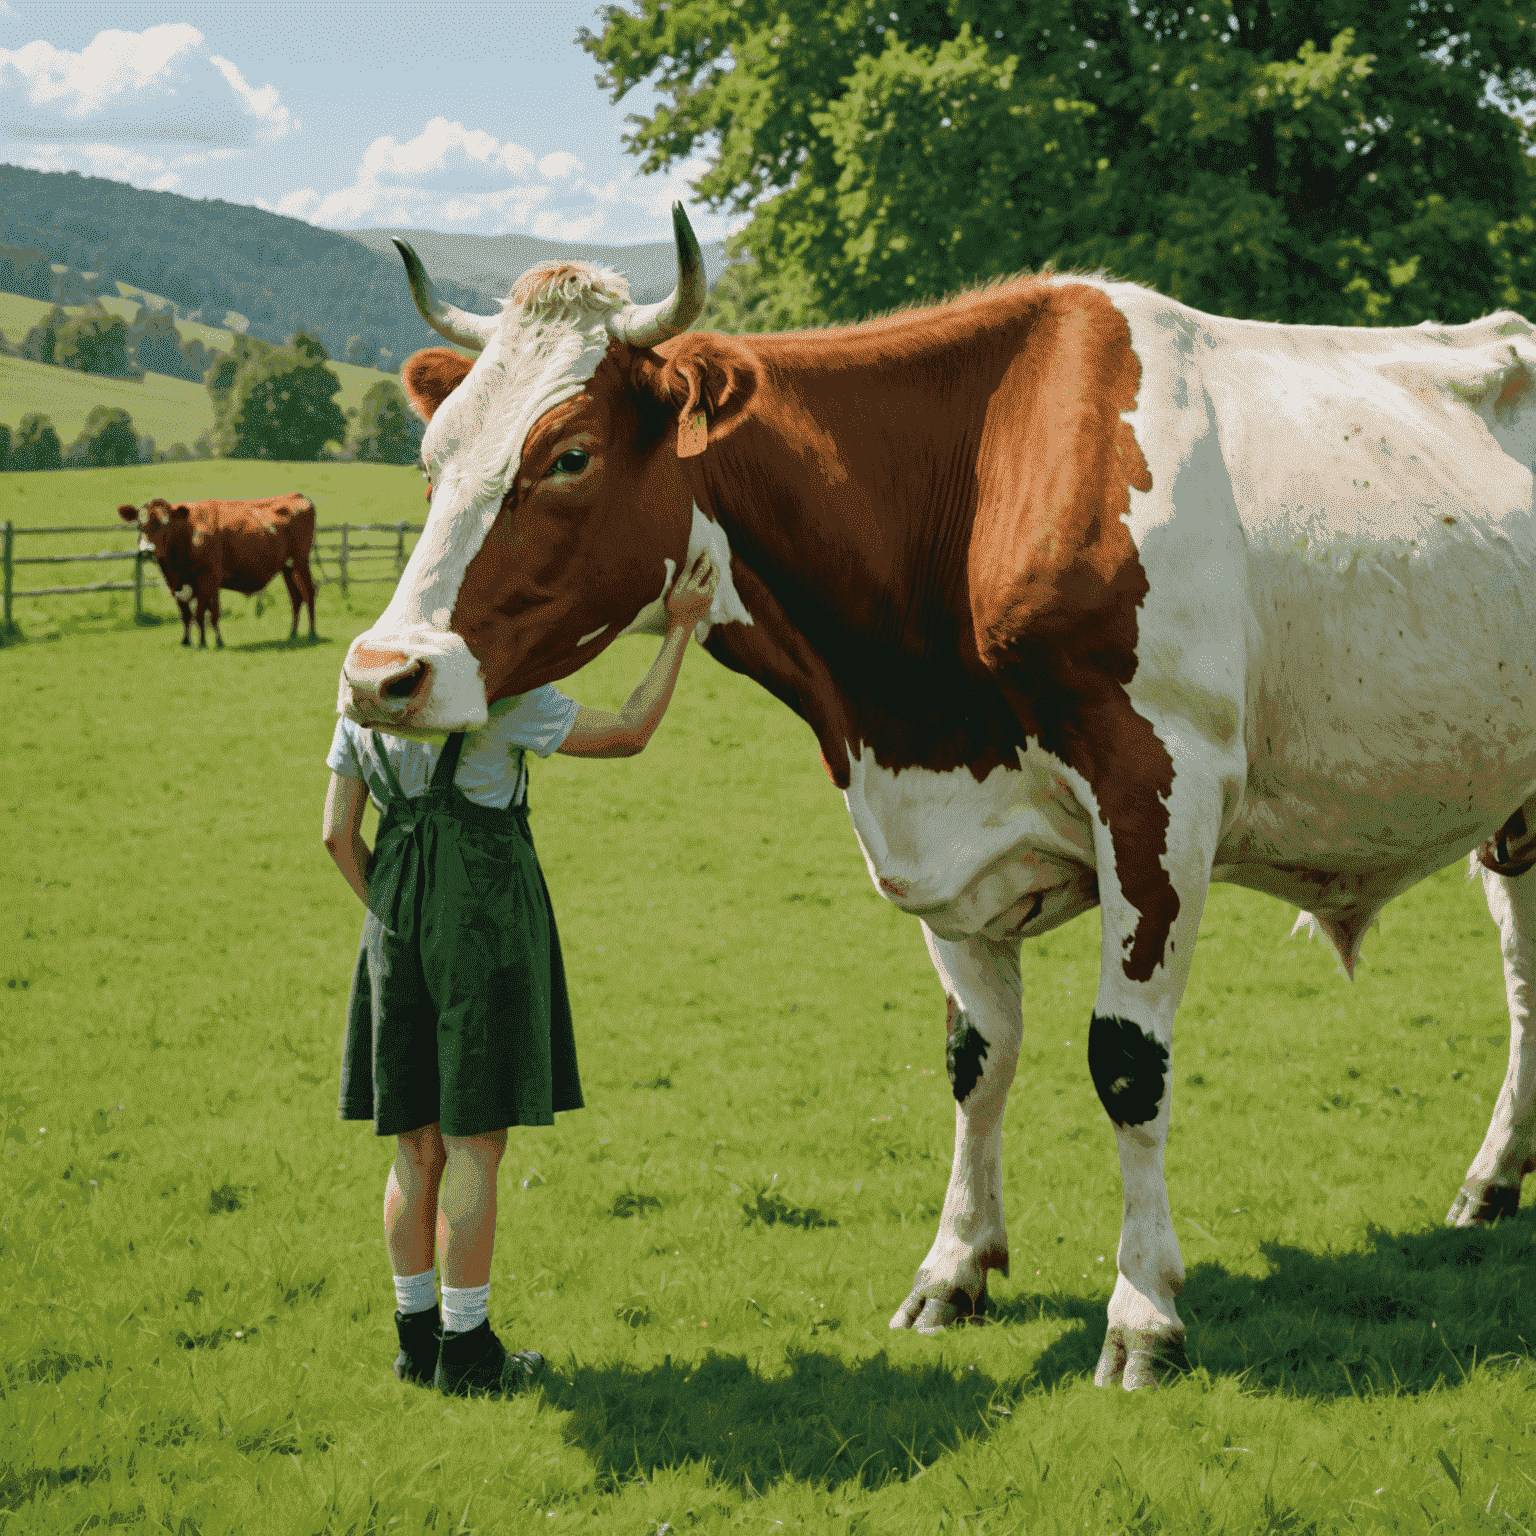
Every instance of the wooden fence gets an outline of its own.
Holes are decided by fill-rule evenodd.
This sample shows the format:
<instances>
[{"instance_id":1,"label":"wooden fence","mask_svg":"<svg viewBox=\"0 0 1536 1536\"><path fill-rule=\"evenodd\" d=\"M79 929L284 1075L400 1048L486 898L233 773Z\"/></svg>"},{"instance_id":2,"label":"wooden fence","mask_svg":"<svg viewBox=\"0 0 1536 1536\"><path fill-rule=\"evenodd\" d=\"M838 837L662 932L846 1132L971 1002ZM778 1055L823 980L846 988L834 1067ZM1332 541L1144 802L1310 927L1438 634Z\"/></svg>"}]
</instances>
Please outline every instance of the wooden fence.
<instances>
[{"instance_id":1,"label":"wooden fence","mask_svg":"<svg viewBox=\"0 0 1536 1536\"><path fill-rule=\"evenodd\" d=\"M0 582L3 586L3 632L12 629L14 599L124 591L133 591L135 620L143 617L145 566L157 577L153 554L137 546L138 530L133 524L19 527L7 520L0 538ZM311 555L317 586L336 582L345 598L351 586L396 581L407 559L407 536L420 533L422 525L403 522L393 523L318 525ZM91 564L134 561L133 579L17 589L14 584L17 566ZM135 547L73 554L18 555L17 542L30 536L126 533L135 538ZM366 569L387 560L393 568L386 574L355 574L359 565ZM391 539L357 539L358 535L393 534Z\"/></svg>"}]
</instances>

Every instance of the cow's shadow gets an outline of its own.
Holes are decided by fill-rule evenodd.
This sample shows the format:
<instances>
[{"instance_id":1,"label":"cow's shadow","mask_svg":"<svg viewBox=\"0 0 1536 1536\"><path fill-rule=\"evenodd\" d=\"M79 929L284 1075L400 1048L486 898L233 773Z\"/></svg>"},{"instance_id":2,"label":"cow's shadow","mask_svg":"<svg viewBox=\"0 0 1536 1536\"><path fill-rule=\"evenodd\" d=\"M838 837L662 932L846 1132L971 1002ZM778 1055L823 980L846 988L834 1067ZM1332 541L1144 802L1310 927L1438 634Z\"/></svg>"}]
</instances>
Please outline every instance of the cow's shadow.
<instances>
[{"instance_id":1,"label":"cow's shadow","mask_svg":"<svg viewBox=\"0 0 1536 1536\"><path fill-rule=\"evenodd\" d=\"M1520 1296L1536 1224L1527 1213L1486 1228L1391 1232L1375 1228L1358 1251L1318 1253L1278 1243L1261 1245L1265 1274L1234 1273L1216 1260L1191 1266L1178 1306L1187 1326L1190 1362L1214 1376L1242 1376L1248 1387L1330 1398L1372 1387L1413 1393L1461 1380L1476 1362L1507 1356L1528 1356L1534 1318L1529 1294ZM1035 1362L1031 1383L1042 1387L1093 1368L1104 1336L1102 1313L1096 1306L1090 1325L1061 1335ZM992 1314L999 1324L1036 1315L1038 1298L1024 1296L1005 1300Z\"/></svg>"},{"instance_id":2,"label":"cow's shadow","mask_svg":"<svg viewBox=\"0 0 1536 1536\"><path fill-rule=\"evenodd\" d=\"M1025 1292L998 1299L989 1330L1054 1318L1068 1325L1021 1376L945 1364L945 1339L935 1338L930 1361L898 1365L883 1353L849 1360L811 1345L790 1350L786 1367L763 1373L741 1355L712 1353L699 1363L655 1367L574 1365L551 1373L544 1392L568 1417L566 1437L589 1454L605 1487L692 1462L703 1462L714 1479L757 1493L783 1478L829 1487L853 1479L868 1487L912 1477L945 1454L1008 1419L1020 1398L1093 1373L1105 1332L1103 1299ZM1214 1261L1192 1267L1181 1301L1193 1366L1215 1377L1241 1377L1248 1388L1324 1399L1354 1394L1371 1385L1414 1394L1459 1381L1477 1363L1528 1355L1530 1301L1521 1316L1520 1288L1536 1225L1527 1215L1474 1231L1373 1232L1362 1251L1318 1254L1279 1244L1262 1249L1269 1271L1262 1278L1232 1272Z\"/></svg>"},{"instance_id":3,"label":"cow's shadow","mask_svg":"<svg viewBox=\"0 0 1536 1536\"><path fill-rule=\"evenodd\" d=\"M290 638L256 641L234 644L226 643L225 649L238 654L247 654L265 652L305 651L317 647L331 646L337 642L329 637L321 635L311 637L303 634Z\"/></svg>"}]
</instances>

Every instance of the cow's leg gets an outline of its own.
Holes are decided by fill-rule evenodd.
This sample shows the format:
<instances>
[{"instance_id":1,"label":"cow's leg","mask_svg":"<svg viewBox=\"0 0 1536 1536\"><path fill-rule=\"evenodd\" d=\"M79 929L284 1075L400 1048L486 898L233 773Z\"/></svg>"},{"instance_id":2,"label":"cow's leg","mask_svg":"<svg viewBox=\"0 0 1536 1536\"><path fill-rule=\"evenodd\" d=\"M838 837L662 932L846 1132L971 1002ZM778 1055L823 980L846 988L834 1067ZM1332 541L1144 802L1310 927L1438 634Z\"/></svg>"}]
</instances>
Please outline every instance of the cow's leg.
<instances>
[{"instance_id":1,"label":"cow's leg","mask_svg":"<svg viewBox=\"0 0 1536 1536\"><path fill-rule=\"evenodd\" d=\"M217 590L215 590L207 606L208 613L214 628L216 648L223 648L224 644L220 630L221 607Z\"/></svg>"},{"instance_id":2,"label":"cow's leg","mask_svg":"<svg viewBox=\"0 0 1536 1536\"><path fill-rule=\"evenodd\" d=\"M309 638L314 639L316 635L315 618L315 609L316 589L306 558L295 563L293 573L308 610Z\"/></svg>"},{"instance_id":3,"label":"cow's leg","mask_svg":"<svg viewBox=\"0 0 1536 1536\"><path fill-rule=\"evenodd\" d=\"M1095 1087L1116 1131L1122 1180L1123 1216L1117 1255L1117 1282L1109 1304L1105 1344L1095 1374L1096 1385L1149 1386L1185 1363L1184 1330L1174 1299L1185 1281L1182 1259L1173 1227L1165 1179L1164 1156L1171 1120L1171 1049L1174 1018L1188 978L1223 812L1223 779L1214 764L1203 762L1198 743L1172 753L1175 765L1164 851L1159 861L1177 902L1157 901L1158 890L1145 886L1146 865L1122 878L1116 867L1116 840L1111 829L1095 824L1102 923L1100 982L1089 1033L1088 1061Z\"/></svg>"},{"instance_id":4,"label":"cow's leg","mask_svg":"<svg viewBox=\"0 0 1536 1536\"><path fill-rule=\"evenodd\" d=\"M207 604L200 594L196 599L196 617L199 630L199 648L206 648L206 628Z\"/></svg>"},{"instance_id":5,"label":"cow's leg","mask_svg":"<svg viewBox=\"0 0 1536 1536\"><path fill-rule=\"evenodd\" d=\"M190 648L190 628L192 620L192 610L190 604L180 598L176 599L178 609L183 625L183 639L181 644Z\"/></svg>"},{"instance_id":6,"label":"cow's leg","mask_svg":"<svg viewBox=\"0 0 1536 1536\"><path fill-rule=\"evenodd\" d=\"M284 566L282 573L290 600L292 615L292 619L289 640L296 637L302 598L292 567Z\"/></svg>"},{"instance_id":7,"label":"cow's leg","mask_svg":"<svg viewBox=\"0 0 1536 1536\"><path fill-rule=\"evenodd\" d=\"M1536 872L1510 878L1485 868L1481 872L1488 907L1499 929L1510 1021L1509 1065L1482 1145L1446 1218L1449 1225L1472 1226L1517 1211L1523 1175L1536 1169L1536 1032L1531 1029L1532 984L1536 977Z\"/></svg>"},{"instance_id":8,"label":"cow's leg","mask_svg":"<svg viewBox=\"0 0 1536 1536\"><path fill-rule=\"evenodd\" d=\"M1009 1270L1009 1255L1001 1192L1001 1123L1007 1095L1015 1073L1021 1033L1019 942L976 936L962 942L937 938L923 925L930 956L945 989L948 1010L946 1059L956 1106L956 1139L952 1170L936 1237L917 1274L912 1290L889 1324L930 1334L960 1319L984 1315L988 1269Z\"/></svg>"}]
</instances>

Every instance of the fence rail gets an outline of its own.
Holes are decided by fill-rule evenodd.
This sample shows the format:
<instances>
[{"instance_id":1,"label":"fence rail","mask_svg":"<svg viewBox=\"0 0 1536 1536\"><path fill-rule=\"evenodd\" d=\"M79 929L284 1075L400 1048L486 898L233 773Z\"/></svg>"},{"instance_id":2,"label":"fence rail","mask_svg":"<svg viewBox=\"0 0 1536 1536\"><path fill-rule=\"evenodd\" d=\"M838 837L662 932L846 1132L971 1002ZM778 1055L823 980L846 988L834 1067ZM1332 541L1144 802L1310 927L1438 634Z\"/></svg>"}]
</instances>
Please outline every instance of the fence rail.
<instances>
[{"instance_id":1,"label":"fence rail","mask_svg":"<svg viewBox=\"0 0 1536 1536\"><path fill-rule=\"evenodd\" d=\"M145 565L153 562L153 552L142 547L58 555L17 555L16 540L32 536L96 534L138 535L136 526L120 524L18 527L8 520L0 531L0 586L3 590L3 625L6 632L12 629L14 599L124 591L133 591L135 620L143 617ZM406 562L406 536L421 533L423 525L404 522L318 525L312 551L321 586L335 581L345 598L351 586L396 582ZM134 561L133 580L16 589L14 567L122 561ZM393 564L391 574L358 576L352 573L355 565L386 560ZM395 537L386 541L353 541L352 534L387 533ZM334 577L325 565L328 556L336 567Z\"/></svg>"}]
</instances>

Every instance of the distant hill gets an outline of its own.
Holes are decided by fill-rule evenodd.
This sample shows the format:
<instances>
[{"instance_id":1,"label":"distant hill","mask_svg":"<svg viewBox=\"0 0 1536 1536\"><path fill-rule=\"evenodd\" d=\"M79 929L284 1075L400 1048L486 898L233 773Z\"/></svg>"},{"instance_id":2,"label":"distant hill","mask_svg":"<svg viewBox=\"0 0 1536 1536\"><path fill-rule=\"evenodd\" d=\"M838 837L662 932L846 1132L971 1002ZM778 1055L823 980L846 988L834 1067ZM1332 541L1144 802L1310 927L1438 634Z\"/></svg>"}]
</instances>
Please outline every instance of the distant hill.
<instances>
[{"instance_id":1,"label":"distant hill","mask_svg":"<svg viewBox=\"0 0 1536 1536\"><path fill-rule=\"evenodd\" d=\"M119 282L163 296L176 306L178 318L220 325L243 317L255 337L281 343L301 327L317 335L333 358L394 368L410 353L439 341L414 310L401 263L383 230L343 234L251 207L144 190L74 172L46 173L0 163L0 245L12 248L16 263L32 262L34 282L4 284L14 291L81 302L92 293L117 294ZM464 308L486 312L528 264L552 255L588 255L626 271L640 302L662 297L671 285L671 246L571 247L514 236L490 237L401 230L425 260L443 297ZM719 247L706 248L706 269L717 275L723 260ZM67 276L43 271L42 260L71 269Z\"/></svg>"},{"instance_id":2,"label":"distant hill","mask_svg":"<svg viewBox=\"0 0 1536 1536\"><path fill-rule=\"evenodd\" d=\"M567 244L514 234L491 236L441 233L429 230L395 227L348 232L350 237L371 249L398 261L390 236L397 235L411 243L435 282L444 277L475 290L492 301L504 298L515 279L534 263L557 258L586 260L616 269L628 278L635 302L654 303L669 294L676 280L676 249L671 241L622 246L587 244ZM712 287L726 264L723 243L717 242L701 246L708 282Z\"/></svg>"}]
</instances>

